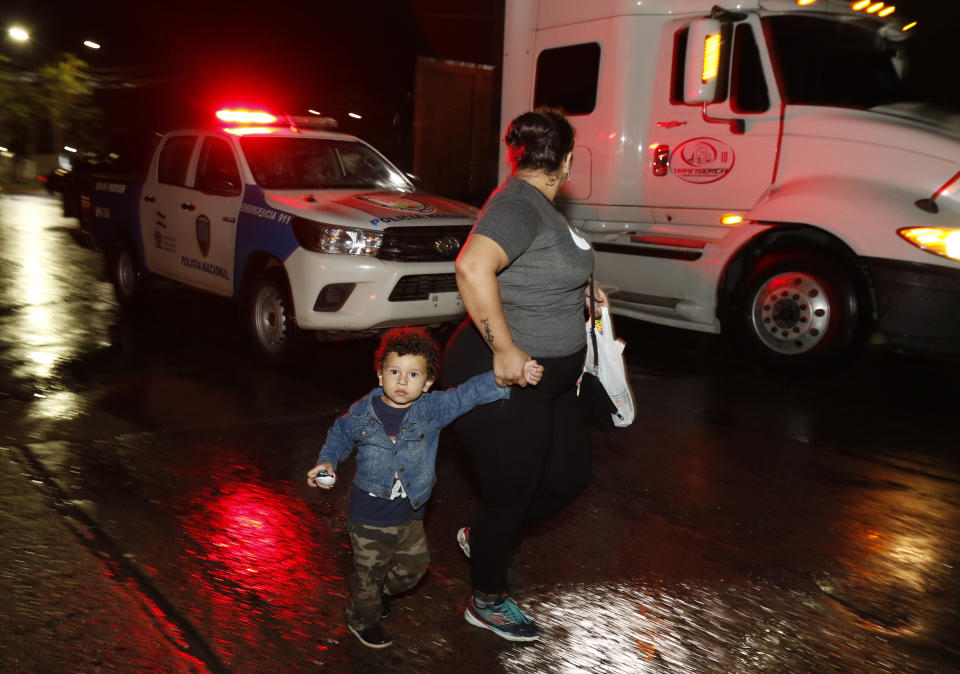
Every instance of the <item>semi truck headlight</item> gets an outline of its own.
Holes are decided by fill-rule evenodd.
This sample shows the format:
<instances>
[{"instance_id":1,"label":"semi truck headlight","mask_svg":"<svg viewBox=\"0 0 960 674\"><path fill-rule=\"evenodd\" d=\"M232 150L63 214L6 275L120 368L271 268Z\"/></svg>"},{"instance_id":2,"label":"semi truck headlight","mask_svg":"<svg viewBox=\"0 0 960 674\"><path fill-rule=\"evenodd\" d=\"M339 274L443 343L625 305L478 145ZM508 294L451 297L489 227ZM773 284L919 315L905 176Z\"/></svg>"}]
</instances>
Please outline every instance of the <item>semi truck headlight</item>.
<instances>
[{"instance_id":1,"label":"semi truck headlight","mask_svg":"<svg viewBox=\"0 0 960 674\"><path fill-rule=\"evenodd\" d=\"M368 230L343 227L312 221L297 217L292 222L293 230L299 244L305 248L318 252L333 254L367 255L372 256L376 254L382 242L382 233Z\"/></svg>"},{"instance_id":2,"label":"semi truck headlight","mask_svg":"<svg viewBox=\"0 0 960 674\"><path fill-rule=\"evenodd\" d=\"M928 252L960 261L960 228L911 227L898 230L898 234L910 243Z\"/></svg>"}]
</instances>

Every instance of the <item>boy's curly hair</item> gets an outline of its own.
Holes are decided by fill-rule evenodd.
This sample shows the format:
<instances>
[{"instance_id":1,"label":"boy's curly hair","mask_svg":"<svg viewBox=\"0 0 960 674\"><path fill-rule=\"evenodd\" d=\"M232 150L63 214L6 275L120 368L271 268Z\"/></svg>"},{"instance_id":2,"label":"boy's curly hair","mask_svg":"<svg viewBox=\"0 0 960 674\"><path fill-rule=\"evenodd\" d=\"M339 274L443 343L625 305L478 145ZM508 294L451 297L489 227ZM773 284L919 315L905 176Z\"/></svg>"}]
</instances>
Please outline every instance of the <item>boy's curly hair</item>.
<instances>
[{"instance_id":1,"label":"boy's curly hair","mask_svg":"<svg viewBox=\"0 0 960 674\"><path fill-rule=\"evenodd\" d=\"M375 353L375 369L381 373L387 354L394 353L400 356L408 355L423 356L427 366L427 378L436 381L439 375L440 348L424 329L409 327L399 327L390 330L382 336L379 346Z\"/></svg>"}]
</instances>

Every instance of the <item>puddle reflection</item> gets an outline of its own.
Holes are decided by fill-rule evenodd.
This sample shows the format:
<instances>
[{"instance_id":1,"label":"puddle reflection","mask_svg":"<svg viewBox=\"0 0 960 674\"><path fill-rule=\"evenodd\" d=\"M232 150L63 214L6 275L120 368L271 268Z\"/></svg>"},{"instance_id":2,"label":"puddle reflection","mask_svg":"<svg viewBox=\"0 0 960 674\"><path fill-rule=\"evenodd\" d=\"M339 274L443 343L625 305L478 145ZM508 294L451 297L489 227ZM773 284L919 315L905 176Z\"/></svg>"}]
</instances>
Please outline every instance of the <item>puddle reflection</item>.
<instances>
[{"instance_id":1,"label":"puddle reflection","mask_svg":"<svg viewBox=\"0 0 960 674\"><path fill-rule=\"evenodd\" d=\"M17 378L48 380L56 378L57 365L74 357L84 342L92 326L89 317L82 319L78 312L86 310L83 304L76 301L78 296L91 294L92 279L73 265L71 255L76 253L75 244L67 239L64 232L47 226L62 220L57 202L39 197L19 197L3 200L1 244L7 252L0 273L5 278L0 291L3 305L12 309L3 324L4 340L9 348L10 373Z\"/></svg>"},{"instance_id":2,"label":"puddle reflection","mask_svg":"<svg viewBox=\"0 0 960 674\"><path fill-rule=\"evenodd\" d=\"M845 614L827 611L815 596L795 591L777 590L765 582L759 582L719 588L682 583L656 585L636 584L583 585L524 596L523 603L543 626L546 635L537 643L503 651L499 662L509 674L550 672L558 674L651 674L655 673L698 674L705 672L757 672L836 671L838 662L849 671L913 671L911 655L895 643L879 642L872 631L855 629Z\"/></svg>"},{"instance_id":3,"label":"puddle reflection","mask_svg":"<svg viewBox=\"0 0 960 674\"><path fill-rule=\"evenodd\" d=\"M194 558L185 564L192 569L190 592L196 596L195 609L203 615L196 616L227 658L292 651L322 652L328 647L315 641L318 634L331 636L343 632L341 611L346 584L340 572L340 537L311 511L286 483L274 485L248 468L237 469L232 477L221 479L218 485L189 494L186 505L191 513L182 524L188 538L183 544L184 553Z\"/></svg>"}]
</instances>

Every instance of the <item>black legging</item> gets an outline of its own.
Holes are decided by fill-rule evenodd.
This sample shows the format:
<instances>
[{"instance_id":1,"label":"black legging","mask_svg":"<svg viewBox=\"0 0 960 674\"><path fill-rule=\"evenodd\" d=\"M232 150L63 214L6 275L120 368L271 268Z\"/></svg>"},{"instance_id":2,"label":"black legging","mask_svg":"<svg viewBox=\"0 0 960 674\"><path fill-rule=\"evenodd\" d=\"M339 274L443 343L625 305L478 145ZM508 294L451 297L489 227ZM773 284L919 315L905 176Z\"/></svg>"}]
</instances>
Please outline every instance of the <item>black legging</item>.
<instances>
[{"instance_id":1,"label":"black legging","mask_svg":"<svg viewBox=\"0 0 960 674\"><path fill-rule=\"evenodd\" d=\"M558 358L533 357L544 366L543 378L537 386L513 387L510 400L479 406L454 423L460 439L472 458L482 486L481 501L470 528L471 579L474 589L487 594L507 593L507 570L511 547L523 527L541 521L570 503L585 487L590 479L591 451L589 432L577 406L575 385L583 366L585 351ZM447 345L443 366L443 386L454 386L476 374L492 369L492 353L468 318L454 334Z\"/></svg>"}]
</instances>

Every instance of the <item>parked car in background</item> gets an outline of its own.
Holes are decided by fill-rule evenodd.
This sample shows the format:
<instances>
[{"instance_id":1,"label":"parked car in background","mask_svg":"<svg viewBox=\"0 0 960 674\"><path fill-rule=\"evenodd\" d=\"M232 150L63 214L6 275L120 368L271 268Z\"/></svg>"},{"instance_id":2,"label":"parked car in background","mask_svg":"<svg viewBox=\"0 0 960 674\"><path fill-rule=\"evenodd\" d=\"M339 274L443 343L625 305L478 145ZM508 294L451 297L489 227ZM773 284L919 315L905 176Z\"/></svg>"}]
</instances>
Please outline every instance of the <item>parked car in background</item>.
<instances>
[{"instance_id":1,"label":"parked car in background","mask_svg":"<svg viewBox=\"0 0 960 674\"><path fill-rule=\"evenodd\" d=\"M64 190L68 187L72 179L71 170L62 167L58 167L45 174L38 176L38 178L46 190L50 194L63 194Z\"/></svg>"}]
</instances>

